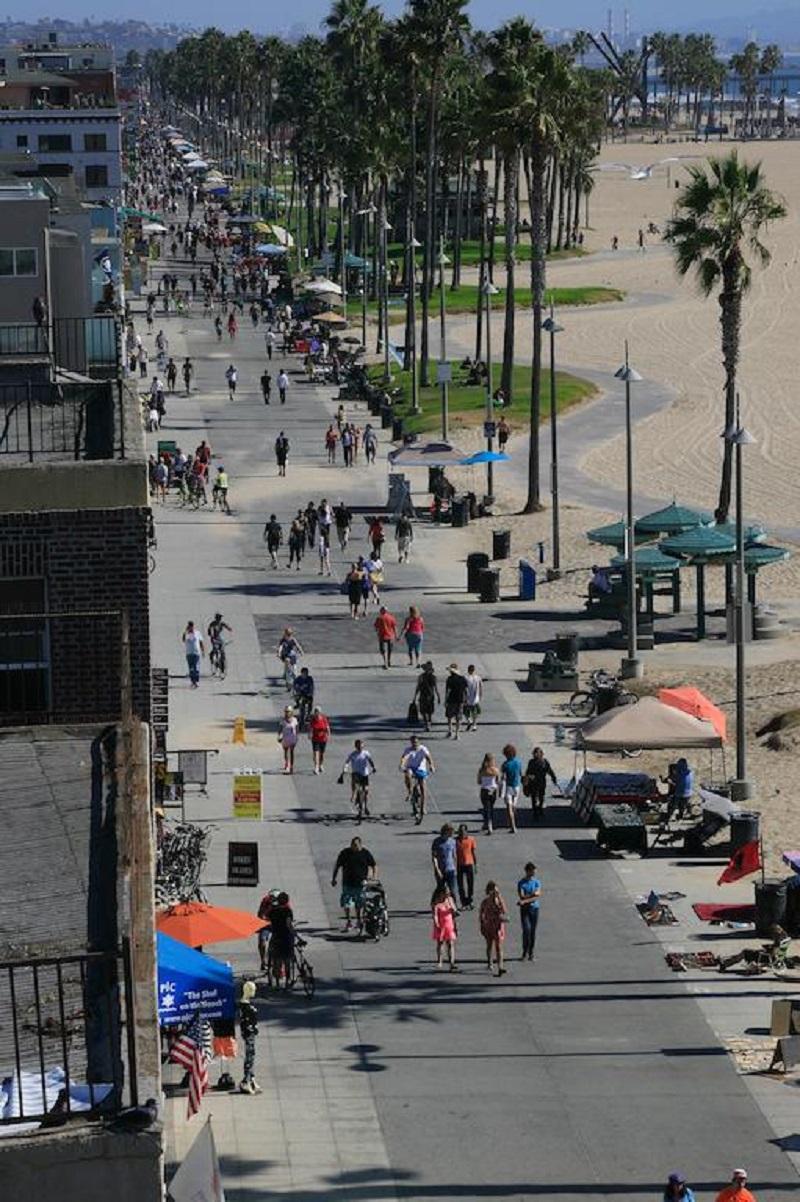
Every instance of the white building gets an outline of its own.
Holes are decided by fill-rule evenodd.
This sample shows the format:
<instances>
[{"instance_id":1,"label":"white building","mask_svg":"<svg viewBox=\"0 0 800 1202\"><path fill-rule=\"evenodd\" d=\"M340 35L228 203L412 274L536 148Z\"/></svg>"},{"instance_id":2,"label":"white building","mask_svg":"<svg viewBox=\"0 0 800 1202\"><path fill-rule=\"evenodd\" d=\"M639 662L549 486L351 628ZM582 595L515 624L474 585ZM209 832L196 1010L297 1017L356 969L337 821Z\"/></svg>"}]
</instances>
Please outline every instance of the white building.
<instances>
[{"instance_id":1,"label":"white building","mask_svg":"<svg viewBox=\"0 0 800 1202\"><path fill-rule=\"evenodd\" d=\"M53 168L52 175L73 174L78 189L89 200L120 199L122 182L121 137L121 113L117 107L88 108L0 109L0 150L29 152L42 167Z\"/></svg>"}]
</instances>

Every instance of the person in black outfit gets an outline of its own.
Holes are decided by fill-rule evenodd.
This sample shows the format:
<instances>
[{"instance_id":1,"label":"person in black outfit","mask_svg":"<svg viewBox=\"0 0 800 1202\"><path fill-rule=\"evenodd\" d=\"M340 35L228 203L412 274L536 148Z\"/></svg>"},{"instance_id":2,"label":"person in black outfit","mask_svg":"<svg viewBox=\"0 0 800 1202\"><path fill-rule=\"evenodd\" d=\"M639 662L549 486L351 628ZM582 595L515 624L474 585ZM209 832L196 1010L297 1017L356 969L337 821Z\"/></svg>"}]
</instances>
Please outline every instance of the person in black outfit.
<instances>
[{"instance_id":1,"label":"person in black outfit","mask_svg":"<svg viewBox=\"0 0 800 1202\"><path fill-rule=\"evenodd\" d=\"M457 664L453 663L448 667L448 675L445 685L445 714L448 726L447 737L459 738L459 729L467 694L467 682L464 676L459 672Z\"/></svg>"},{"instance_id":2,"label":"person in black outfit","mask_svg":"<svg viewBox=\"0 0 800 1202\"><path fill-rule=\"evenodd\" d=\"M256 1081L254 1075L258 1012L253 1000L256 994L256 987L254 982L249 980L244 983L242 993L242 999L239 1004L239 1021L240 1031L245 1047L243 1078L239 1087L239 1093L257 1094L263 1091Z\"/></svg>"},{"instance_id":3,"label":"person in black outfit","mask_svg":"<svg viewBox=\"0 0 800 1202\"><path fill-rule=\"evenodd\" d=\"M345 929L349 931L351 924L350 908L354 907L356 924L360 927L364 896L364 885L368 878L376 879L377 873L376 861L368 849L363 847L360 838L354 837L351 841L350 846L342 850L337 857L330 884L335 887L340 869L342 874L342 885L340 901L346 921Z\"/></svg>"},{"instance_id":4,"label":"person in black outfit","mask_svg":"<svg viewBox=\"0 0 800 1202\"><path fill-rule=\"evenodd\" d=\"M523 779L525 794L531 798L533 815L537 817L543 814L547 780L549 776L554 786L558 784L555 774L549 762L545 757L543 751L540 747L535 747L531 758L528 763Z\"/></svg>"}]
</instances>

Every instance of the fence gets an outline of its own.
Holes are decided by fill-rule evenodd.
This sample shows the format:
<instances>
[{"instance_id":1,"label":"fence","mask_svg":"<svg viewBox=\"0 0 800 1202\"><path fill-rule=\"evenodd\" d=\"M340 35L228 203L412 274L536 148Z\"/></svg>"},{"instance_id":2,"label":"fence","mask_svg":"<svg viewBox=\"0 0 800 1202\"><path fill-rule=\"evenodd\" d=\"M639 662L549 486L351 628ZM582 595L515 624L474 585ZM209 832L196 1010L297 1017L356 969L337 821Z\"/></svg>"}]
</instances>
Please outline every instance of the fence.
<instances>
[{"instance_id":1,"label":"fence","mask_svg":"<svg viewBox=\"0 0 800 1202\"><path fill-rule=\"evenodd\" d=\"M40 1121L55 1113L63 1117L100 1106L104 1113L115 1113L124 1105L138 1105L135 1032L132 998L130 950L126 940L119 952L95 952L49 958L0 961L0 1064L6 1077L0 1097L0 1125Z\"/></svg>"},{"instance_id":2,"label":"fence","mask_svg":"<svg viewBox=\"0 0 800 1202\"><path fill-rule=\"evenodd\" d=\"M119 319L113 314L88 317L57 318L51 323L0 323L0 363L5 359L49 358L52 368L77 373L95 379L117 378L121 371L121 329Z\"/></svg>"},{"instance_id":3,"label":"fence","mask_svg":"<svg viewBox=\"0 0 800 1202\"><path fill-rule=\"evenodd\" d=\"M75 460L125 458L124 415L124 400L121 380L54 383L27 380L16 383L0 383L0 454L23 455L32 463L37 456L66 455Z\"/></svg>"}]
</instances>

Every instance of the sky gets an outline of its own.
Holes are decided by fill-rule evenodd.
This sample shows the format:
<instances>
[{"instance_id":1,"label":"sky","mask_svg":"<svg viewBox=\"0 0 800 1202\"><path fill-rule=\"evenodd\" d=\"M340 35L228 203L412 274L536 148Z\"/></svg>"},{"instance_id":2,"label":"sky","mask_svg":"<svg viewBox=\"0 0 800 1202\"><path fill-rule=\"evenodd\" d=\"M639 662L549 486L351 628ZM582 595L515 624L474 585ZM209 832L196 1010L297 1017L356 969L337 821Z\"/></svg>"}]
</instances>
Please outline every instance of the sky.
<instances>
[{"instance_id":1,"label":"sky","mask_svg":"<svg viewBox=\"0 0 800 1202\"><path fill-rule=\"evenodd\" d=\"M114 0L61 0L56 7L48 0L25 7L24 16L34 19L55 11L62 17L79 21L87 17L124 19L129 16L157 23L167 20L203 27L212 23L227 29L249 28L256 32L286 32L294 25L305 25L309 32L316 32L330 6L327 0L292 0L291 5L264 4L262 0L239 0L235 6L220 5L216 0L173 0L165 10L162 0L139 0L129 7ZM705 0L699 8L696 0L633 0L628 4L632 29L684 28L694 23L727 19L726 24L740 18L743 32L748 24L758 26L758 13L786 7L786 2L759 4L759 0ZM484 28L494 27L509 17L521 14L546 27L599 29L605 27L608 4L590 0L543 0L531 3L527 0L471 0L469 11L474 24ZM403 9L402 0L388 0L382 6L387 15L395 15ZM622 30L624 4L613 4L615 28ZM23 16L20 11L11 16Z\"/></svg>"}]
</instances>

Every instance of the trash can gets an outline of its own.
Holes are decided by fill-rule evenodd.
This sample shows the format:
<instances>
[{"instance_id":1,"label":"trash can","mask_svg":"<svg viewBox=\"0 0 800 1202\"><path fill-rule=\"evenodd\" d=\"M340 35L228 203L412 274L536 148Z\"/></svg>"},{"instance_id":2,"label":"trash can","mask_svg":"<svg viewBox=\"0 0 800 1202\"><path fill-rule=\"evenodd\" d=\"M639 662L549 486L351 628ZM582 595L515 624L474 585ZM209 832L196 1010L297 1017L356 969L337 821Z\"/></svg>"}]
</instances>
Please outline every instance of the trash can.
<instances>
[{"instance_id":1,"label":"trash can","mask_svg":"<svg viewBox=\"0 0 800 1202\"><path fill-rule=\"evenodd\" d=\"M518 566L519 574L519 600L532 601L536 599L536 570L527 560L521 559Z\"/></svg>"},{"instance_id":2,"label":"trash can","mask_svg":"<svg viewBox=\"0 0 800 1202\"><path fill-rule=\"evenodd\" d=\"M479 516L479 508L476 494L473 492L468 492L465 496L467 503L469 519L471 520L476 520Z\"/></svg>"},{"instance_id":3,"label":"trash can","mask_svg":"<svg viewBox=\"0 0 800 1202\"><path fill-rule=\"evenodd\" d=\"M755 929L758 936L767 937L771 926L777 924L785 928L787 907L787 885L785 880L780 878L765 878L764 882L757 881L755 885Z\"/></svg>"},{"instance_id":4,"label":"trash can","mask_svg":"<svg viewBox=\"0 0 800 1202\"><path fill-rule=\"evenodd\" d=\"M482 570L489 567L489 558L488 554L481 552L473 552L468 555L466 560L467 568L467 591L470 593L480 593L480 574Z\"/></svg>"},{"instance_id":5,"label":"trash can","mask_svg":"<svg viewBox=\"0 0 800 1202\"><path fill-rule=\"evenodd\" d=\"M495 603L499 601L500 597L500 574L499 569L485 568L481 570L479 580L479 598L482 603Z\"/></svg>"},{"instance_id":6,"label":"trash can","mask_svg":"<svg viewBox=\"0 0 800 1202\"><path fill-rule=\"evenodd\" d=\"M785 928L788 934L796 937L800 932L800 888L792 884L791 879L787 885L786 896L787 899Z\"/></svg>"},{"instance_id":7,"label":"trash can","mask_svg":"<svg viewBox=\"0 0 800 1202\"><path fill-rule=\"evenodd\" d=\"M580 646L580 636L575 631L567 631L563 632L558 632L555 637L555 653L558 660L563 662L577 665Z\"/></svg>"},{"instance_id":8,"label":"trash can","mask_svg":"<svg viewBox=\"0 0 800 1202\"><path fill-rule=\"evenodd\" d=\"M392 423L392 440L396 442L402 441L404 437L404 432L403 428L404 424L402 419L398 418L393 418Z\"/></svg>"},{"instance_id":9,"label":"trash can","mask_svg":"<svg viewBox=\"0 0 800 1202\"><path fill-rule=\"evenodd\" d=\"M465 497L453 497L451 504L451 521L453 527L465 527L469 522L468 504Z\"/></svg>"},{"instance_id":10,"label":"trash can","mask_svg":"<svg viewBox=\"0 0 800 1202\"><path fill-rule=\"evenodd\" d=\"M508 530L493 531L493 552L492 556L493 560L498 560L505 559L510 557L511 540L511 532Z\"/></svg>"},{"instance_id":11,"label":"trash can","mask_svg":"<svg viewBox=\"0 0 800 1202\"><path fill-rule=\"evenodd\" d=\"M392 424L393 419L392 408L390 405L382 405L380 410L381 424L382 428L389 428Z\"/></svg>"},{"instance_id":12,"label":"trash can","mask_svg":"<svg viewBox=\"0 0 800 1202\"><path fill-rule=\"evenodd\" d=\"M730 818L730 844L732 853L748 843L759 840L760 832L760 813L744 810L737 813L732 814Z\"/></svg>"}]
</instances>

